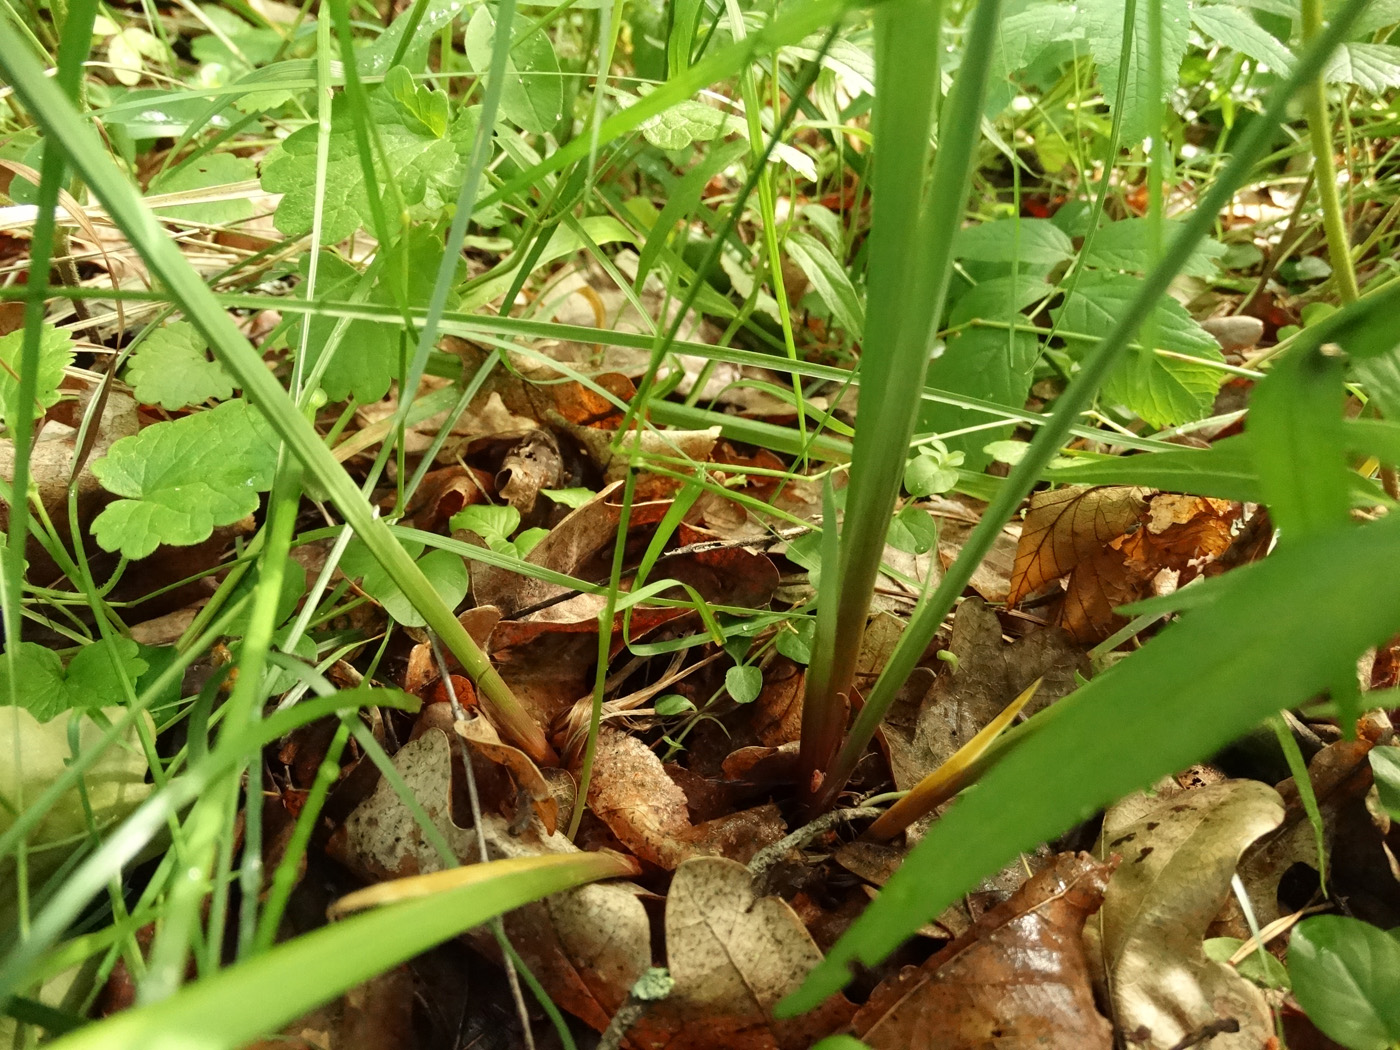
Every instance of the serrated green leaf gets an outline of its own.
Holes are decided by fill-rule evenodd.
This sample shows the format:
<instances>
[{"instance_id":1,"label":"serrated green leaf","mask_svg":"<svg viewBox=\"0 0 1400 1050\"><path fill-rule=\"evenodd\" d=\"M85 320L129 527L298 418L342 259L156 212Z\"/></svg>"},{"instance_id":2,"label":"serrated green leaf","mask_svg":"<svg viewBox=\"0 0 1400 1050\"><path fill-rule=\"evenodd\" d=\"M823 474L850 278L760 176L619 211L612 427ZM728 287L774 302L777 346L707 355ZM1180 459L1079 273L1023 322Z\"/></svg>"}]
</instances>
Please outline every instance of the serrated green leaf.
<instances>
[{"instance_id":1,"label":"serrated green leaf","mask_svg":"<svg viewBox=\"0 0 1400 1050\"><path fill-rule=\"evenodd\" d=\"M401 59L402 63L410 69L421 69L425 67L431 45L436 35L467 8L466 0L427 0L423 7L415 35ZM415 10L406 9L390 23L387 28L357 54L362 76L372 76L386 72Z\"/></svg>"},{"instance_id":2,"label":"serrated green leaf","mask_svg":"<svg viewBox=\"0 0 1400 1050\"><path fill-rule=\"evenodd\" d=\"M147 663L140 657L138 644L128 638L95 641L80 648L65 670L57 653L38 643L22 642L18 645L16 683L19 706L28 711L42 724L69 710L92 710L122 704L126 697L113 660L114 656L133 683L146 669ZM10 689L8 661L0 661L0 706L8 706Z\"/></svg>"},{"instance_id":3,"label":"serrated green leaf","mask_svg":"<svg viewBox=\"0 0 1400 1050\"><path fill-rule=\"evenodd\" d=\"M369 109L388 164L387 171L375 155L376 184L371 190L378 196L392 177L411 221L435 220L454 204L476 134L479 112L475 107L461 110L441 137L422 130L416 119L411 128L400 104L381 87L370 94ZM324 244L340 242L373 220L346 96L340 95L333 102L322 232ZM284 194L273 219L278 229L291 237L309 232L318 195L315 176L317 127L312 124L292 134L267 158L262 171L262 188L268 192Z\"/></svg>"},{"instance_id":4,"label":"serrated green leaf","mask_svg":"<svg viewBox=\"0 0 1400 1050\"><path fill-rule=\"evenodd\" d=\"M988 105L984 114L990 118L1001 112L1018 93L1018 88L1009 78L1033 64L1056 41L1084 36L1079 13L1075 5L1060 3L1044 3L1029 7L1002 20L989 74Z\"/></svg>"},{"instance_id":5,"label":"serrated green leaf","mask_svg":"<svg viewBox=\"0 0 1400 1050\"><path fill-rule=\"evenodd\" d=\"M726 689L736 702L742 704L750 703L757 699L762 690L762 673L759 667L752 665L737 665L729 668L725 678Z\"/></svg>"},{"instance_id":6,"label":"serrated green leaf","mask_svg":"<svg viewBox=\"0 0 1400 1050\"><path fill-rule=\"evenodd\" d=\"M1084 267L1115 270L1135 274L1145 274L1154 260L1148 246L1148 220L1144 218L1130 218L1106 224L1097 231L1082 261ZM1226 246L1212 239L1203 238L1180 271L1184 275L1206 278L1215 277L1218 272L1218 262L1226 253ZM1176 220L1164 220L1163 225L1164 242L1169 243L1178 233L1183 223Z\"/></svg>"},{"instance_id":7,"label":"serrated green leaf","mask_svg":"<svg viewBox=\"0 0 1400 1050\"><path fill-rule=\"evenodd\" d=\"M1274 71L1286 74L1292 69L1293 57L1288 48L1259 24L1248 11L1228 3L1213 3L1194 6L1191 12L1192 21L1208 43L1219 43L1237 52L1264 64Z\"/></svg>"},{"instance_id":8,"label":"serrated green leaf","mask_svg":"<svg viewBox=\"0 0 1400 1050\"><path fill-rule=\"evenodd\" d=\"M258 178L254 159L226 153L213 153L185 163L154 178L148 188L151 194L174 193L228 185ZM204 203L184 205L154 205L153 210L160 216L215 226L230 225L252 217L254 210L251 200L245 197Z\"/></svg>"},{"instance_id":9,"label":"serrated green leaf","mask_svg":"<svg viewBox=\"0 0 1400 1050\"><path fill-rule=\"evenodd\" d=\"M1400 938L1358 919L1335 914L1304 919L1291 935L1287 963L1294 996L1318 1030L1351 1050L1386 1050L1400 1043Z\"/></svg>"},{"instance_id":10,"label":"serrated green leaf","mask_svg":"<svg viewBox=\"0 0 1400 1050\"><path fill-rule=\"evenodd\" d=\"M148 404L158 404L169 412L211 400L226 400L233 395L234 381L221 364L209 358L207 343L190 323L173 322L149 335L136 350L126 371L127 382L131 384L138 400Z\"/></svg>"},{"instance_id":11,"label":"serrated green leaf","mask_svg":"<svg viewBox=\"0 0 1400 1050\"><path fill-rule=\"evenodd\" d=\"M36 389L36 404L28 406L28 410L18 404L18 378L21 362L24 333L22 328L0 338L0 422L8 427L16 420L33 421L59 400L58 388L66 368L73 363L75 352L70 335L45 322L41 328Z\"/></svg>"},{"instance_id":12,"label":"serrated green leaf","mask_svg":"<svg viewBox=\"0 0 1400 1050\"><path fill-rule=\"evenodd\" d=\"M411 333L406 333L401 324L351 321L320 383L330 400L338 401L352 395L364 404L382 399L400 372L400 353L412 353ZM441 237L428 227L416 225L405 228L384 251L384 260L377 279L367 298L370 303L396 308L400 297L410 308L427 306L444 249ZM330 252L322 254L322 294L332 299L348 297L362 277L354 268ZM310 318L307 369L314 369L337 322L333 317ZM445 308L456 309L459 301L455 293L449 293Z\"/></svg>"},{"instance_id":13,"label":"serrated green leaf","mask_svg":"<svg viewBox=\"0 0 1400 1050\"><path fill-rule=\"evenodd\" d=\"M92 523L93 533L100 547L132 559L146 557L161 544L192 545L210 537L215 527L233 523L258 508L258 493L270 487L277 456L277 441L270 425L247 402L232 399L208 411L149 426L136 435L115 442L105 457L94 462L92 470L105 489L123 498L107 506Z\"/></svg>"},{"instance_id":14,"label":"serrated green leaf","mask_svg":"<svg viewBox=\"0 0 1400 1050\"><path fill-rule=\"evenodd\" d=\"M383 83L384 89L396 103L407 127L422 134L438 138L445 137L450 120L448 97L444 91L417 85L408 70L402 66L396 66L388 71Z\"/></svg>"},{"instance_id":15,"label":"serrated green leaf","mask_svg":"<svg viewBox=\"0 0 1400 1050\"><path fill-rule=\"evenodd\" d=\"M730 121L729 115L698 100L685 100L670 108L643 121L638 129L647 141L658 148L671 150L682 149L696 142L708 142L722 134Z\"/></svg>"},{"instance_id":16,"label":"serrated green leaf","mask_svg":"<svg viewBox=\"0 0 1400 1050\"><path fill-rule=\"evenodd\" d=\"M854 339L858 340L862 337L864 326L864 305L851 281L846 269L835 257L827 246L813 236L802 231L793 231L787 238L787 248L790 256L810 281L813 289L830 311L836 322Z\"/></svg>"},{"instance_id":17,"label":"serrated green leaf","mask_svg":"<svg viewBox=\"0 0 1400 1050\"><path fill-rule=\"evenodd\" d=\"M1169 426L1205 417L1210 409L1224 373L1209 363L1225 361L1217 341L1200 327L1176 300L1165 296L1157 306L1155 330L1159 347L1200 359L1201 364L1147 353L1137 346L1104 384L1099 397L1107 402L1122 404L1152 426ZM1068 331L1091 334L1109 330L1136 295L1140 282L1134 278L1115 275L1087 274L1055 312L1058 322Z\"/></svg>"},{"instance_id":18,"label":"serrated green leaf","mask_svg":"<svg viewBox=\"0 0 1400 1050\"><path fill-rule=\"evenodd\" d=\"M1069 237L1048 219L1003 219L985 222L959 230L953 242L953 256L969 261L1010 263L1019 261L1023 265L1055 265L1073 258L1074 250Z\"/></svg>"},{"instance_id":19,"label":"serrated green leaf","mask_svg":"<svg viewBox=\"0 0 1400 1050\"><path fill-rule=\"evenodd\" d=\"M1122 53L1125 0L1083 0L1079 5L1091 52L1096 63L1105 101L1111 106L1117 95L1120 59ZM1150 92L1147 64L1149 4L1144 2L1136 5L1133 40L1128 69L1128 82L1122 117L1122 146L1137 145L1157 130L1149 124L1154 107ZM1186 0L1160 0L1162 48L1161 86L1164 93L1157 103L1165 102L1177 83L1180 66L1187 50L1190 13Z\"/></svg>"},{"instance_id":20,"label":"serrated green leaf","mask_svg":"<svg viewBox=\"0 0 1400 1050\"><path fill-rule=\"evenodd\" d=\"M1357 86L1368 92L1379 94L1391 88L1400 87L1400 47L1391 44L1362 42L1344 42L1332 56L1325 67L1324 76L1328 83L1343 83Z\"/></svg>"},{"instance_id":21,"label":"serrated green leaf","mask_svg":"<svg viewBox=\"0 0 1400 1050\"><path fill-rule=\"evenodd\" d=\"M500 107L505 118L527 132L542 134L552 129L562 116L563 90L558 61L547 33L519 13L512 22L513 42L506 64ZM490 71L496 22L494 9L483 3L474 13L465 30L464 43L467 58L474 72L484 75Z\"/></svg>"}]
</instances>

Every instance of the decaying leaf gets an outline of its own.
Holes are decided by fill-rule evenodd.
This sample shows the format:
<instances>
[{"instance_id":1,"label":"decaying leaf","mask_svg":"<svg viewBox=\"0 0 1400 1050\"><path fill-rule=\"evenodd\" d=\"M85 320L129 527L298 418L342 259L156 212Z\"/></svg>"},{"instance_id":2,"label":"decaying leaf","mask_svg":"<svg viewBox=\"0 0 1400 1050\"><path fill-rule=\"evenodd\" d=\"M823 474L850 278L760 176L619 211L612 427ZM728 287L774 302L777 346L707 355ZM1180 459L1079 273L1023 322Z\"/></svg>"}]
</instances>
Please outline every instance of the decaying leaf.
<instances>
[{"instance_id":1,"label":"decaying leaf","mask_svg":"<svg viewBox=\"0 0 1400 1050\"><path fill-rule=\"evenodd\" d=\"M1134 1045L1149 1050L1168 1050L1210 1026L1218 1026L1209 1045L1213 1050L1257 1050L1273 1035L1270 1014L1261 992L1227 965L1207 959L1202 948L1206 929L1227 899L1239 856L1251 842L1280 823L1284 810L1277 792L1260 782L1224 781L1167 800L1126 826L1117 825L1110 810L1099 847L1102 854L1119 854L1123 859L1107 888L1101 910L1085 931L1118 1030L1133 1033Z\"/></svg>"},{"instance_id":2,"label":"decaying leaf","mask_svg":"<svg viewBox=\"0 0 1400 1050\"><path fill-rule=\"evenodd\" d=\"M839 994L808 1014L784 1022L773 1019L772 1008L781 998L797 988L822 955L791 906L777 897L756 897L747 867L725 858L695 858L678 867L665 905L668 967L676 985L670 997L655 1006L632 1031L629 1041L643 1050L693 1050L721 1046L738 1050L804 1050L848 1021L855 1008Z\"/></svg>"},{"instance_id":3,"label":"decaying leaf","mask_svg":"<svg viewBox=\"0 0 1400 1050\"><path fill-rule=\"evenodd\" d=\"M1142 490L1128 487L1097 487L1068 486L1032 495L1021 533L1007 601L1013 605L1046 584L1067 574L1081 562L1093 557L1109 541L1127 532L1140 518L1145 508Z\"/></svg>"},{"instance_id":4,"label":"decaying leaf","mask_svg":"<svg viewBox=\"0 0 1400 1050\"><path fill-rule=\"evenodd\" d=\"M1109 1050L1113 1045L1112 1027L1096 1010L1081 935L1086 920L1099 906L1113 865L1096 862L1086 854L1061 854L1054 863L1029 880L1015 896L984 914L973 927L919 967L910 966L882 983L852 1021L853 1031L874 1050L972 1050L978 1048L1069 1050Z\"/></svg>"}]
</instances>

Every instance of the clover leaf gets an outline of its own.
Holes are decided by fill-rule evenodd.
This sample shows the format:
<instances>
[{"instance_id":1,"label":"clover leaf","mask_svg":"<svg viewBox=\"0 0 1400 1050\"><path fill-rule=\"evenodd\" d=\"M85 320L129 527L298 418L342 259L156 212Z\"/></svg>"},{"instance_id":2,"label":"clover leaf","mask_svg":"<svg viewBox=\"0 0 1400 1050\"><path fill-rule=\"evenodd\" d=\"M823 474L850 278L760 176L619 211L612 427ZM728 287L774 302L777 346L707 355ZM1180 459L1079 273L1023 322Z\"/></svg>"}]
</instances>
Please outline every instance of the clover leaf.
<instances>
[{"instance_id":1,"label":"clover leaf","mask_svg":"<svg viewBox=\"0 0 1400 1050\"><path fill-rule=\"evenodd\" d=\"M136 435L116 441L104 458L94 462L92 470L106 490L122 497L101 512L91 525L99 546L134 560L151 554L160 544L191 545L207 539L216 527L232 523L253 512L259 506L257 493L270 488L277 457L277 441L269 423L243 400L231 400L205 412L150 426Z\"/></svg>"},{"instance_id":2,"label":"clover leaf","mask_svg":"<svg viewBox=\"0 0 1400 1050\"><path fill-rule=\"evenodd\" d=\"M221 364L208 358L207 343L194 327L186 322L174 322L148 336L135 352L125 375L139 400L148 404L158 404L166 410L175 410L210 400L225 400L231 397L235 384Z\"/></svg>"}]
</instances>

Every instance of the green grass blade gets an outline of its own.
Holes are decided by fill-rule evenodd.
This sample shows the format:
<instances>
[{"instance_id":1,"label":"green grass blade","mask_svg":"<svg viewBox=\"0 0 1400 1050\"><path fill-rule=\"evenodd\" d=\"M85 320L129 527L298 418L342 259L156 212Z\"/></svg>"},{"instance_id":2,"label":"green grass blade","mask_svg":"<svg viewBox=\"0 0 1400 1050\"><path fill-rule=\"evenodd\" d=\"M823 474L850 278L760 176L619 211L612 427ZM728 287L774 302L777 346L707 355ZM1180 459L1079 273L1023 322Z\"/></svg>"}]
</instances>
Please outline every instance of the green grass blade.
<instances>
[{"instance_id":1,"label":"green grass blade","mask_svg":"<svg viewBox=\"0 0 1400 1050\"><path fill-rule=\"evenodd\" d=\"M596 852L503 860L451 870L457 883L450 889L358 915L289 942L192 985L171 998L86 1027L50 1045L57 1050L233 1050L296 1019L310 1009L432 947L527 902L603 878L628 874L630 870L613 856Z\"/></svg>"},{"instance_id":2,"label":"green grass blade","mask_svg":"<svg viewBox=\"0 0 1400 1050\"><path fill-rule=\"evenodd\" d=\"M538 759L552 754L543 733L514 698L507 686L413 561L373 514L366 500L256 352L145 205L138 192L112 164L99 140L34 60L20 48L0 49L0 70L33 115L42 123L49 141L62 149L159 279L247 394L377 559L479 685L489 707L507 733Z\"/></svg>"}]
</instances>

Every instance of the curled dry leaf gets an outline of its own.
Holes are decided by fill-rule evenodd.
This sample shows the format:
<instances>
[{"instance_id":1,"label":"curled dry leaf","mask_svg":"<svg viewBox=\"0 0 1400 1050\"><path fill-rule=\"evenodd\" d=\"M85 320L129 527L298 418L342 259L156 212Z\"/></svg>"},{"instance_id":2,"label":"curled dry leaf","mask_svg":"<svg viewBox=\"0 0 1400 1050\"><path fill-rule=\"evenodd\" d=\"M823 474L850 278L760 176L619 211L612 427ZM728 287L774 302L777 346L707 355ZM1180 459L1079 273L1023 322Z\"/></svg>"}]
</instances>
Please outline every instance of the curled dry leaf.
<instances>
[{"instance_id":1,"label":"curled dry leaf","mask_svg":"<svg viewBox=\"0 0 1400 1050\"><path fill-rule=\"evenodd\" d=\"M658 756L639 739L606 726L600 730L589 792L589 808L636 857L671 870L691 857L719 854L746 861L760 848L781 839L786 830L776 806L768 805L734 813L697 825L691 825L685 791L668 776Z\"/></svg>"},{"instance_id":2,"label":"curled dry leaf","mask_svg":"<svg viewBox=\"0 0 1400 1050\"><path fill-rule=\"evenodd\" d=\"M1011 578L1007 603L1013 605L1027 595L1072 571L1075 566L1097 554L1107 542L1125 533L1138 522L1146 506L1141 489L1117 486L1109 487L1067 486L1063 488L1033 494L1023 525Z\"/></svg>"},{"instance_id":3,"label":"curled dry leaf","mask_svg":"<svg viewBox=\"0 0 1400 1050\"><path fill-rule=\"evenodd\" d=\"M1005 1050L1112 1050L1112 1027L1096 1010L1081 934L1087 917L1099 907L1113 864L1098 863L1086 854L1061 854L1054 863L1029 880L1014 897L985 913L968 931L918 967L911 966L882 983L852 1021L853 1032L875 1050L969 1050L993 1046Z\"/></svg>"},{"instance_id":4,"label":"curled dry leaf","mask_svg":"<svg viewBox=\"0 0 1400 1050\"><path fill-rule=\"evenodd\" d=\"M666 903L666 935L669 969L675 984L671 995L648 1012L631 1032L630 1042L642 1050L693 1050L724 1047L736 1050L804 1050L848 1021L855 1008L839 994L808 1014L780 1022L771 1013L776 1002L797 988L822 958L821 952L792 908L778 897L756 897L747 867L725 858L695 858L678 867Z\"/></svg>"},{"instance_id":5,"label":"curled dry leaf","mask_svg":"<svg viewBox=\"0 0 1400 1050\"><path fill-rule=\"evenodd\" d=\"M520 793L529 798L531 807L549 835L555 833L559 812L559 807L548 782L533 761L521 750L503 742L494 726L481 715L454 723L455 732L469 743L475 752L509 771Z\"/></svg>"},{"instance_id":6,"label":"curled dry leaf","mask_svg":"<svg viewBox=\"0 0 1400 1050\"><path fill-rule=\"evenodd\" d=\"M1225 904L1239 857L1247 845L1280 823L1284 810L1277 791L1256 781L1232 780L1201 788L1162 803L1124 828L1107 818L1101 852L1121 855L1122 861L1110 882L1099 913L1085 931L1118 1030L1133 1033L1134 1045L1149 1050L1168 1050L1211 1026L1238 1023L1238 1031L1215 1030L1211 1050L1258 1050L1273 1035L1269 1012L1261 992L1226 964L1207 959L1201 946L1208 926Z\"/></svg>"},{"instance_id":7,"label":"curled dry leaf","mask_svg":"<svg viewBox=\"0 0 1400 1050\"><path fill-rule=\"evenodd\" d=\"M548 431L537 430L529 434L506 454L495 480L499 494L523 516L533 513L540 490L558 488L562 483L564 472L562 459L557 441Z\"/></svg>"}]
</instances>

